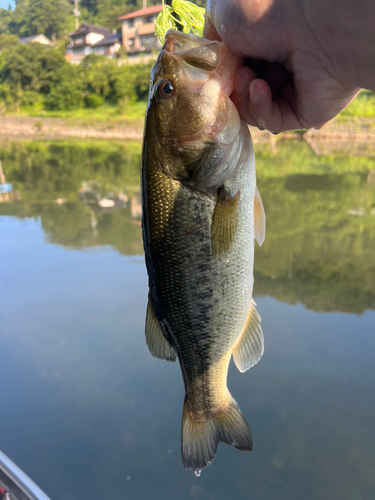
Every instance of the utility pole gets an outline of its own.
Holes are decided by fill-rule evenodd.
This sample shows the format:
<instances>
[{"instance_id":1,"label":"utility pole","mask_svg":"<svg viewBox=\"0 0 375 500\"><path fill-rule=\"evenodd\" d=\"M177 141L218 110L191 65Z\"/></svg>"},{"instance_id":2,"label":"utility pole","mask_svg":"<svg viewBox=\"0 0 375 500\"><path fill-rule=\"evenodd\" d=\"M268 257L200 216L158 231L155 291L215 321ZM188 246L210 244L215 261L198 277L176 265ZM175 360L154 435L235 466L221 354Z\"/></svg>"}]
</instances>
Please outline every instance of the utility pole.
<instances>
[{"instance_id":1,"label":"utility pole","mask_svg":"<svg viewBox=\"0 0 375 500\"><path fill-rule=\"evenodd\" d=\"M74 0L74 7L73 11L75 18L75 29L76 31L79 27L79 17L81 14L79 10L78 9L78 4L79 0Z\"/></svg>"},{"instance_id":2,"label":"utility pole","mask_svg":"<svg viewBox=\"0 0 375 500\"><path fill-rule=\"evenodd\" d=\"M147 6L147 0L143 0L143 8L144 10Z\"/></svg>"},{"instance_id":3,"label":"utility pole","mask_svg":"<svg viewBox=\"0 0 375 500\"><path fill-rule=\"evenodd\" d=\"M5 174L2 167L1 160L0 163L0 184L6 184L6 179Z\"/></svg>"}]
</instances>

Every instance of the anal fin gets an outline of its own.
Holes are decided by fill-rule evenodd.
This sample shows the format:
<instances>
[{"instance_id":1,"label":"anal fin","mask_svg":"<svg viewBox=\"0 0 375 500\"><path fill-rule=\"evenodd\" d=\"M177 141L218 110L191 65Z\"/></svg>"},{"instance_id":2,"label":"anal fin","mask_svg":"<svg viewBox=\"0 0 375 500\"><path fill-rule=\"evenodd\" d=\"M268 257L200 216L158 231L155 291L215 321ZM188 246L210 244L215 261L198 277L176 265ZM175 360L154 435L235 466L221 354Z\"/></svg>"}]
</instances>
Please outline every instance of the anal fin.
<instances>
[{"instance_id":1,"label":"anal fin","mask_svg":"<svg viewBox=\"0 0 375 500\"><path fill-rule=\"evenodd\" d=\"M146 342L150 352L155 357L166 361L173 362L176 360L176 353L174 349L167 340L162 330L159 322L155 314L151 299L149 298L147 307L145 331L146 337Z\"/></svg>"},{"instance_id":2,"label":"anal fin","mask_svg":"<svg viewBox=\"0 0 375 500\"><path fill-rule=\"evenodd\" d=\"M244 372L256 364L262 357L264 350L264 339L262 330L260 325L261 319L256 309L254 300L252 299L248 315L242 332L232 352L233 358L236 365L240 372Z\"/></svg>"}]
</instances>

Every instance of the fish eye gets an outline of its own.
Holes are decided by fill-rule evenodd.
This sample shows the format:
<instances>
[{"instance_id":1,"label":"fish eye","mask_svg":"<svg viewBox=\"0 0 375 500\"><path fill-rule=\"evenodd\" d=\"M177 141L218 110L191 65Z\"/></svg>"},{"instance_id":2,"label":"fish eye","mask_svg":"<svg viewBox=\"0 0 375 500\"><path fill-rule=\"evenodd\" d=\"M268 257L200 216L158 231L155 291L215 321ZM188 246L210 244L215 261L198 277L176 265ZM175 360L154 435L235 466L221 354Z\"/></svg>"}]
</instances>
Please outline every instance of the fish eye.
<instances>
[{"instance_id":1,"label":"fish eye","mask_svg":"<svg viewBox=\"0 0 375 500\"><path fill-rule=\"evenodd\" d=\"M171 98L174 93L174 87L173 83L169 80L165 79L162 79L157 86L156 92L157 96L158 97L163 100L167 100L167 99Z\"/></svg>"}]
</instances>

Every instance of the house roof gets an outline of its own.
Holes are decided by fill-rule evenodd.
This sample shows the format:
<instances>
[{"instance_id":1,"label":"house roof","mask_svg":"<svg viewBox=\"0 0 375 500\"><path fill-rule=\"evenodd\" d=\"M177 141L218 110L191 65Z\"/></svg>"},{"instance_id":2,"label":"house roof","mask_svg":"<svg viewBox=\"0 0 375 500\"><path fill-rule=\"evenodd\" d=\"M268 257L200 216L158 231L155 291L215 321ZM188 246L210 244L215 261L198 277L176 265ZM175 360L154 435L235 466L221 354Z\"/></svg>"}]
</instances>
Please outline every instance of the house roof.
<instances>
[{"instance_id":1,"label":"house roof","mask_svg":"<svg viewBox=\"0 0 375 500\"><path fill-rule=\"evenodd\" d=\"M75 31L69 34L68 36L72 37L77 36L84 34L93 32L94 33L102 34L106 37L112 35L111 31L110 31L105 28L100 27L96 26L86 23L82 23L80 27Z\"/></svg>"},{"instance_id":2,"label":"house roof","mask_svg":"<svg viewBox=\"0 0 375 500\"><path fill-rule=\"evenodd\" d=\"M117 33L119 34L116 33L101 40L92 45L94 46L92 47L107 45L111 45L117 43L121 43L121 34Z\"/></svg>"},{"instance_id":3,"label":"house roof","mask_svg":"<svg viewBox=\"0 0 375 500\"><path fill-rule=\"evenodd\" d=\"M25 44L27 43L36 41L40 37L44 39L47 43L51 45L53 44L51 40L43 34L39 34L30 36L27 37L23 37L19 39L19 42Z\"/></svg>"},{"instance_id":4,"label":"house roof","mask_svg":"<svg viewBox=\"0 0 375 500\"><path fill-rule=\"evenodd\" d=\"M156 13L161 12L163 8L162 4L158 5L157 5L146 8L132 12L126 15L119 17L119 20L124 20L142 16L150 15Z\"/></svg>"}]
</instances>

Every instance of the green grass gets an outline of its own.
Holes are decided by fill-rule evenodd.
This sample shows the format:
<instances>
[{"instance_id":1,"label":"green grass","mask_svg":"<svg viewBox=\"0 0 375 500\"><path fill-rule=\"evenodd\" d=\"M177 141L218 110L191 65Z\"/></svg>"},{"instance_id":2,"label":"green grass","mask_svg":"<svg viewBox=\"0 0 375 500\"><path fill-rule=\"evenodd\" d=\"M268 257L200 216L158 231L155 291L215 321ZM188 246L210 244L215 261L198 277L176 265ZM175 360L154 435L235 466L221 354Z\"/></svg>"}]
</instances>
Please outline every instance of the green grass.
<instances>
[{"instance_id":1,"label":"green grass","mask_svg":"<svg viewBox=\"0 0 375 500\"><path fill-rule=\"evenodd\" d=\"M375 117L375 93L367 90L362 90L359 94L345 110L340 114L340 118L353 117L359 118L357 117L371 118Z\"/></svg>"},{"instance_id":2,"label":"green grass","mask_svg":"<svg viewBox=\"0 0 375 500\"><path fill-rule=\"evenodd\" d=\"M147 103L143 100L132 104L128 103L121 103L117 105L107 103L95 109L85 108L69 111L45 111L41 103L37 105L21 108L17 114L24 116L39 117L52 117L67 120L68 125L108 127L122 126L143 127L143 122ZM375 93L370 91L362 90L354 100L338 117L338 121L347 121L353 118L375 118Z\"/></svg>"},{"instance_id":3,"label":"green grass","mask_svg":"<svg viewBox=\"0 0 375 500\"><path fill-rule=\"evenodd\" d=\"M68 121L72 125L101 126L105 125L112 126L116 125L121 126L138 126L142 127L147 103L144 100L130 104L130 103L116 105L106 104L94 109L86 108L81 108L76 110L66 111L47 111L43 109L42 104L21 108L18 113L18 115L36 117L50 117L63 119Z\"/></svg>"}]
</instances>

